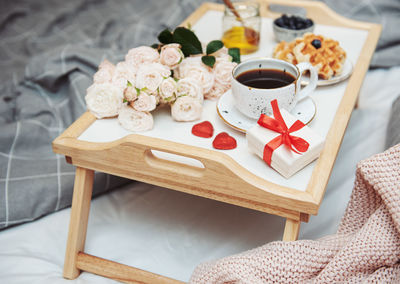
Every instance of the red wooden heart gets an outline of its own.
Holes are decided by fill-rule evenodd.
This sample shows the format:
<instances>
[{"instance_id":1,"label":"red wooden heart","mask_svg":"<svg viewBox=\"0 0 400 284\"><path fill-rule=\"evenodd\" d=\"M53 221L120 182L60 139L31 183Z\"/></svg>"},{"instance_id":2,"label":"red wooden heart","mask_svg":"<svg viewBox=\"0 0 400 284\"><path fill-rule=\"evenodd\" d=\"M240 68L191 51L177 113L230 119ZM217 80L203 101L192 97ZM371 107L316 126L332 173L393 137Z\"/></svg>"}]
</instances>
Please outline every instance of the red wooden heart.
<instances>
[{"instance_id":1,"label":"red wooden heart","mask_svg":"<svg viewBox=\"0 0 400 284\"><path fill-rule=\"evenodd\" d=\"M213 136L213 134L214 130L212 125L209 121L205 121L194 125L192 128L192 133L193 135L205 138L209 138Z\"/></svg>"},{"instance_id":2,"label":"red wooden heart","mask_svg":"<svg viewBox=\"0 0 400 284\"><path fill-rule=\"evenodd\" d=\"M227 133L225 132L220 132L215 138L213 142L213 147L217 149L224 150L226 150L233 149L237 147L237 143L235 139Z\"/></svg>"}]
</instances>

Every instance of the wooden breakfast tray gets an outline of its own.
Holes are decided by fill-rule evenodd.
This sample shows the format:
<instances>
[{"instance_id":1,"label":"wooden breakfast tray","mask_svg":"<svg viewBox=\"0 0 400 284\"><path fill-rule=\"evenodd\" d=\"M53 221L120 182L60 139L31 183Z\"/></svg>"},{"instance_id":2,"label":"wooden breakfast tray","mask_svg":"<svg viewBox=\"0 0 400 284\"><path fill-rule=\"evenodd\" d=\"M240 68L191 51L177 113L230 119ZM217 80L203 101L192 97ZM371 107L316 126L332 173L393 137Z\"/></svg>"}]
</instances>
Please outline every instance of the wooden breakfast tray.
<instances>
[{"instance_id":1,"label":"wooden breakfast tray","mask_svg":"<svg viewBox=\"0 0 400 284\"><path fill-rule=\"evenodd\" d=\"M257 53L242 58L262 56L271 56L275 43L271 25L272 19L279 16L268 9L271 4L285 5L306 8L308 17L312 18L317 25L314 32L339 40L354 65L353 74L348 80L332 86L318 88L312 97L317 107L316 117L309 125L313 130L325 137L327 141L319 159L289 179L285 179L264 164L262 160L248 152L244 134L239 133L225 125L219 118L216 111L216 102L205 101L202 120L211 120L217 133L224 131L235 137L238 142L238 148L230 151L219 151L211 148L212 139L201 139L190 134L190 130L194 123L179 123L172 120L166 108L155 112L155 126L153 130L142 134L132 134L122 129L115 119L96 120L92 113L86 112L52 143L54 152L65 155L68 162L77 166L70 225L64 271L64 277L71 279L75 278L84 270L126 282L131 279L146 282L177 282L168 278L130 267L115 263L83 253L92 188L94 170L116 175L161 186L168 188L249 208L287 218L283 239L288 241L297 239L301 221L307 222L310 214L317 214L332 169L348 122L381 31L380 25L349 20L334 13L324 3L307 1L269 0L261 2L262 26L260 49ZM221 22L224 6L219 4L205 3L181 24L185 26L190 23L200 40L207 42L222 37Z\"/></svg>"}]
</instances>

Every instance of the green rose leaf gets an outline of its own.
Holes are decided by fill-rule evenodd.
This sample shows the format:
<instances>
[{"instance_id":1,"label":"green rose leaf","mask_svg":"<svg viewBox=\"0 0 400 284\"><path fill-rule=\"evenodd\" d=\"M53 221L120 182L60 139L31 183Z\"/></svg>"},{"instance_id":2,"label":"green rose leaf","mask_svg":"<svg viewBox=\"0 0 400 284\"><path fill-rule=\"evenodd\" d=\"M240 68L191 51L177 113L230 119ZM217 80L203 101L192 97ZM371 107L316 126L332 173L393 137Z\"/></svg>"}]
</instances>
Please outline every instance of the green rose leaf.
<instances>
[{"instance_id":1,"label":"green rose leaf","mask_svg":"<svg viewBox=\"0 0 400 284\"><path fill-rule=\"evenodd\" d=\"M127 81L127 85L128 87L132 87L133 86L131 82L129 81Z\"/></svg>"},{"instance_id":2,"label":"green rose leaf","mask_svg":"<svg viewBox=\"0 0 400 284\"><path fill-rule=\"evenodd\" d=\"M204 64L212 68L213 68L214 65L216 60L214 56L210 56L208 55L206 56L202 56L202 58L201 59Z\"/></svg>"},{"instance_id":3,"label":"green rose leaf","mask_svg":"<svg viewBox=\"0 0 400 284\"><path fill-rule=\"evenodd\" d=\"M206 54L208 55L213 53L217 51L223 47L224 45L222 41L218 40L214 40L210 42L209 42L206 49Z\"/></svg>"},{"instance_id":4,"label":"green rose leaf","mask_svg":"<svg viewBox=\"0 0 400 284\"><path fill-rule=\"evenodd\" d=\"M193 54L201 54L202 52L202 47L200 42L194 32L186 28L182 27L179 27L175 29L173 34L173 38L172 38L174 43L178 43L181 45L181 49L183 53L186 57Z\"/></svg>"},{"instance_id":5,"label":"green rose leaf","mask_svg":"<svg viewBox=\"0 0 400 284\"><path fill-rule=\"evenodd\" d=\"M240 49L238 48L230 48L228 49L228 53L231 57L232 55L232 61L238 63L240 63Z\"/></svg>"},{"instance_id":6,"label":"green rose leaf","mask_svg":"<svg viewBox=\"0 0 400 284\"><path fill-rule=\"evenodd\" d=\"M166 29L164 30L158 35L158 39L161 43L166 44L172 43L173 41L173 36L171 32L171 31L168 30L170 29Z\"/></svg>"}]
</instances>

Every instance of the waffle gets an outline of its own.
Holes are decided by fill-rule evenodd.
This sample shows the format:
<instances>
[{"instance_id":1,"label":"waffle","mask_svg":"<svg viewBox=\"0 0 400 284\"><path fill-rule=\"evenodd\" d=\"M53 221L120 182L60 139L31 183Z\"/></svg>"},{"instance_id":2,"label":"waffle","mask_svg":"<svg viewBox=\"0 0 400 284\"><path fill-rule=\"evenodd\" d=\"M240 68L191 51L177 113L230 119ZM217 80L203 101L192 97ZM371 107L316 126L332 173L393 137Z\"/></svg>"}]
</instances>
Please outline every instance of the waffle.
<instances>
[{"instance_id":1,"label":"waffle","mask_svg":"<svg viewBox=\"0 0 400 284\"><path fill-rule=\"evenodd\" d=\"M302 38L298 38L291 42L290 43L284 42L279 43L274 50L273 57L297 64L301 62L309 62L317 69L319 77L323 79L329 79L333 76L341 75L346 58L346 53L340 46L338 42L329 38L326 38L320 35L316 35L311 33L306 33ZM321 46L317 48L312 44L314 40L318 40Z\"/></svg>"},{"instance_id":2,"label":"waffle","mask_svg":"<svg viewBox=\"0 0 400 284\"><path fill-rule=\"evenodd\" d=\"M289 62L294 63L292 64L297 64L298 62L295 55L293 51L293 49L295 46L295 41L288 43L284 41L282 41L276 46L273 53L273 57L279 59Z\"/></svg>"}]
</instances>

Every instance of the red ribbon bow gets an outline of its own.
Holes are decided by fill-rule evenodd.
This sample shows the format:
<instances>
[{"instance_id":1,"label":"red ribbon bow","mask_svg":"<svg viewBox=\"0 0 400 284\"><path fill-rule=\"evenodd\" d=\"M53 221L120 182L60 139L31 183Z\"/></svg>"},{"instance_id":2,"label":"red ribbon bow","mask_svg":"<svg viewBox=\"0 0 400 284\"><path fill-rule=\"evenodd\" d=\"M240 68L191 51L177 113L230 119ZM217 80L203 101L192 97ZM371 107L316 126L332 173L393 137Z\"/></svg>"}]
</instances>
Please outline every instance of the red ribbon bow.
<instances>
[{"instance_id":1,"label":"red ribbon bow","mask_svg":"<svg viewBox=\"0 0 400 284\"><path fill-rule=\"evenodd\" d=\"M257 123L261 126L276 132L280 133L282 134L278 136L265 145L263 155L263 160L269 165L271 165L271 159L273 151L283 144L293 151L298 154L302 153L308 150L309 144L307 141L299 137L294 136L289 134L301 129L306 125L297 119L290 128L288 128L280 112L276 99L270 102L273 110L274 119L264 114L261 115Z\"/></svg>"}]
</instances>

